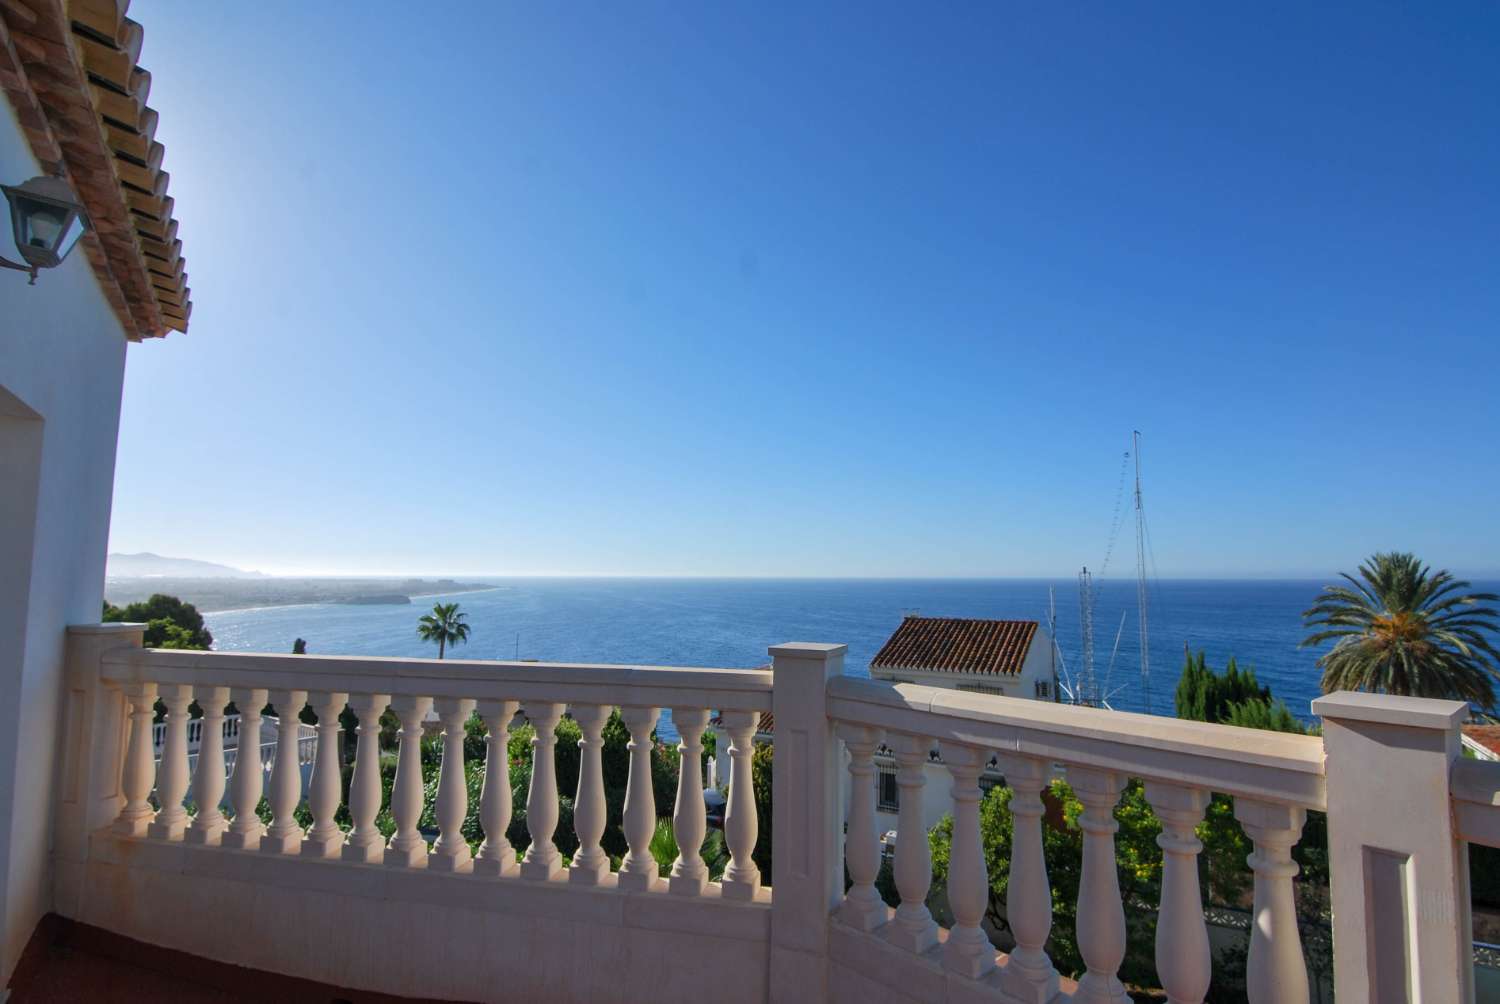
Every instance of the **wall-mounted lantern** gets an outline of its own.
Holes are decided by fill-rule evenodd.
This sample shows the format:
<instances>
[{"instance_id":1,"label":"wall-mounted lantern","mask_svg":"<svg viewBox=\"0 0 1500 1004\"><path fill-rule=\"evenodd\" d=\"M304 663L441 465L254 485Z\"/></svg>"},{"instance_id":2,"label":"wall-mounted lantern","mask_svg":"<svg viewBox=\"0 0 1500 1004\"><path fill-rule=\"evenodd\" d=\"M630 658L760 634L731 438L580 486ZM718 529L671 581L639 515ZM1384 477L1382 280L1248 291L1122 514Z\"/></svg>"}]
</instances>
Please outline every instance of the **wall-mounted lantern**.
<instances>
[{"instance_id":1,"label":"wall-mounted lantern","mask_svg":"<svg viewBox=\"0 0 1500 1004\"><path fill-rule=\"evenodd\" d=\"M19 264L0 257L0 266L30 272L30 284L35 284L38 270L56 267L63 261L89 228L89 222L81 205L77 203L68 184L60 178L38 176L18 186L0 185L9 205L15 244L25 264Z\"/></svg>"}]
</instances>

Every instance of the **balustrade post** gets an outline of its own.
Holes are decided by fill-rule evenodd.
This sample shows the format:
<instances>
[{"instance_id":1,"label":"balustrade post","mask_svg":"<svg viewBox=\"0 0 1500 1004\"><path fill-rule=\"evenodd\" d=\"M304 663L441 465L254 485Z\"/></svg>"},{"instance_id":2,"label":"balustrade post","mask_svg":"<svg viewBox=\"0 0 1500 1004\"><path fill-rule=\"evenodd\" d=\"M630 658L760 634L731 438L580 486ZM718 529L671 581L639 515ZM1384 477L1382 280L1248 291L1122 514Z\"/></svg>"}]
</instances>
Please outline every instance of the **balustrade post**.
<instances>
[{"instance_id":1,"label":"balustrade post","mask_svg":"<svg viewBox=\"0 0 1500 1004\"><path fill-rule=\"evenodd\" d=\"M1149 780L1144 787L1147 799L1163 827L1156 840L1164 854L1155 950L1155 959L1159 979L1168 996L1168 1004L1202 1004L1210 984L1212 959L1199 882L1198 856L1203 847L1194 830L1203 818L1209 795L1205 790Z\"/></svg>"},{"instance_id":2,"label":"balustrade post","mask_svg":"<svg viewBox=\"0 0 1500 1004\"><path fill-rule=\"evenodd\" d=\"M428 867L435 870L458 873L472 871L472 854L462 832L462 825L467 812L467 784L464 760L465 723L473 712L476 702L470 699L440 698L433 703L442 724L443 748L438 791L434 808L440 832L428 858Z\"/></svg>"},{"instance_id":3,"label":"balustrade post","mask_svg":"<svg viewBox=\"0 0 1500 1004\"><path fill-rule=\"evenodd\" d=\"M1052 922L1052 900L1044 852L1042 828L1044 805L1040 794L1047 788L1052 769L1049 761L1017 754L1000 754L999 765L1012 792L1010 807L1013 819L1011 862L1007 893L1007 919L1016 943L1002 975L1002 985L1007 994L1027 1004L1048 1004L1059 994L1059 977L1045 949Z\"/></svg>"},{"instance_id":4,"label":"balustrade post","mask_svg":"<svg viewBox=\"0 0 1500 1004\"><path fill-rule=\"evenodd\" d=\"M838 911L838 917L844 923L863 931L872 931L888 922L890 913L874 885L879 869L879 848L875 825L874 794L876 772L872 758L884 732L880 729L852 724L838 724L836 731L850 753L849 772L852 778L845 836L845 861L852 883Z\"/></svg>"},{"instance_id":5,"label":"balustrade post","mask_svg":"<svg viewBox=\"0 0 1500 1004\"><path fill-rule=\"evenodd\" d=\"M421 760L421 741L423 733L423 721L433 706L433 698L402 695L392 698L391 707L401 721L397 768L392 795L392 814L397 827L387 846L384 858L385 865L407 868L426 867L429 855L428 845L418 828L424 805L424 783Z\"/></svg>"},{"instance_id":6,"label":"balustrade post","mask_svg":"<svg viewBox=\"0 0 1500 1004\"><path fill-rule=\"evenodd\" d=\"M158 687L153 683L131 683L123 689L129 705L129 737L121 781L125 802L113 826L115 833L130 837L144 837L156 814L149 802L153 779L154 749L152 722Z\"/></svg>"},{"instance_id":7,"label":"balustrade post","mask_svg":"<svg viewBox=\"0 0 1500 1004\"><path fill-rule=\"evenodd\" d=\"M842 895L840 763L837 741L827 713L827 681L841 674L847 646L795 642L771 647L773 681L772 708L776 725L775 766L773 773L773 886L769 998L774 1004L828 999L828 919Z\"/></svg>"},{"instance_id":8,"label":"balustrade post","mask_svg":"<svg viewBox=\"0 0 1500 1004\"><path fill-rule=\"evenodd\" d=\"M224 747L225 707L230 699L228 687L196 687L196 698L202 712L200 739L197 767L193 779L193 797L196 804L196 812L185 833L187 843L218 846L228 825L219 805L223 798L226 782Z\"/></svg>"},{"instance_id":9,"label":"balustrade post","mask_svg":"<svg viewBox=\"0 0 1500 1004\"><path fill-rule=\"evenodd\" d=\"M933 741L927 737L896 733L889 740L897 761L897 782L899 793L897 841L893 869L895 882L900 898L893 921L880 932L890 942L916 954L924 953L938 942L938 927L926 904L932 876L930 847L923 818L923 794Z\"/></svg>"},{"instance_id":10,"label":"balustrade post","mask_svg":"<svg viewBox=\"0 0 1500 1004\"><path fill-rule=\"evenodd\" d=\"M262 795L264 772L260 751L262 724L262 711L268 700L268 690L255 688L235 688L230 695L239 711L238 745L231 785L231 800L235 816L222 838L222 846L244 850L257 850L265 828L256 812Z\"/></svg>"},{"instance_id":11,"label":"balustrade post","mask_svg":"<svg viewBox=\"0 0 1500 1004\"><path fill-rule=\"evenodd\" d=\"M532 741L533 757L532 772L527 799L527 828L532 840L519 867L522 878L540 881L549 880L561 870L561 856L552 839L559 819L559 807L555 759L556 729L565 708L565 704L546 702L526 702L524 710L535 731Z\"/></svg>"},{"instance_id":12,"label":"balustrade post","mask_svg":"<svg viewBox=\"0 0 1500 1004\"><path fill-rule=\"evenodd\" d=\"M1125 923L1115 858L1114 835L1119 826L1113 814L1126 779L1112 772L1089 768L1069 767L1068 780L1084 808L1078 823L1083 832L1082 870L1077 911L1077 942L1087 969L1073 998L1080 1004L1130 1004L1117 973L1126 951Z\"/></svg>"},{"instance_id":13,"label":"balustrade post","mask_svg":"<svg viewBox=\"0 0 1500 1004\"><path fill-rule=\"evenodd\" d=\"M307 700L307 692L302 690L276 690L268 695L277 716L277 743L268 799L272 819L260 841L259 848L262 852L277 854L300 854L303 836L295 816L302 792L299 715Z\"/></svg>"},{"instance_id":14,"label":"balustrade post","mask_svg":"<svg viewBox=\"0 0 1500 1004\"><path fill-rule=\"evenodd\" d=\"M981 793L977 780L989 758L988 750L944 741L940 746L943 759L952 777L953 831L948 880L948 898L956 920L944 945L943 960L945 969L978 980L995 967L995 950L981 926L987 902L989 883L980 830L979 805Z\"/></svg>"},{"instance_id":15,"label":"balustrade post","mask_svg":"<svg viewBox=\"0 0 1500 1004\"><path fill-rule=\"evenodd\" d=\"M602 731L612 710L609 706L584 704L573 706L572 713L583 735L578 742L580 752L580 768L574 806L574 829L580 844L569 868L569 881L576 884L598 885L609 872L609 858L600 845L606 822L606 809L602 771Z\"/></svg>"},{"instance_id":16,"label":"balustrade post","mask_svg":"<svg viewBox=\"0 0 1500 1004\"><path fill-rule=\"evenodd\" d=\"M334 818L341 798L341 766L338 717L349 696L341 692L313 692L308 699L318 720L316 756L309 786L308 802L313 819L301 845L301 855L322 858L340 856L344 837Z\"/></svg>"},{"instance_id":17,"label":"balustrade post","mask_svg":"<svg viewBox=\"0 0 1500 1004\"><path fill-rule=\"evenodd\" d=\"M1454 1003L1473 1000L1472 917L1467 845L1455 830L1449 783L1451 769L1462 754L1461 727L1470 710L1463 702L1341 692L1315 699L1311 710L1323 718L1335 986L1340 1001ZM1264 945L1260 961L1252 940L1250 974L1272 980L1264 956L1278 956L1276 945ZM1266 848L1269 869L1276 869L1286 833L1274 833L1275 844ZM1290 971L1290 957L1278 966ZM1269 982L1265 992L1278 993Z\"/></svg>"},{"instance_id":18,"label":"balustrade post","mask_svg":"<svg viewBox=\"0 0 1500 1004\"><path fill-rule=\"evenodd\" d=\"M175 840L182 839L189 821L183 801L188 789L189 770L187 744L188 708L192 701L192 686L175 684L161 687L161 699L166 707L166 738L157 775L157 794L160 807L153 822L148 825L148 835L154 839Z\"/></svg>"},{"instance_id":19,"label":"balustrade post","mask_svg":"<svg viewBox=\"0 0 1500 1004\"><path fill-rule=\"evenodd\" d=\"M703 709L673 708L671 716L680 736L679 751L679 776L673 822L674 835L679 849L679 855L672 866L668 890L679 895L701 895L708 883L708 872L700 852L706 833L706 813L703 794L702 735L710 716L709 711Z\"/></svg>"},{"instance_id":20,"label":"balustrade post","mask_svg":"<svg viewBox=\"0 0 1500 1004\"><path fill-rule=\"evenodd\" d=\"M1297 920L1293 880L1300 869L1290 856L1305 822L1305 810L1294 806L1236 798L1234 813L1255 848L1247 860L1254 874L1252 922L1246 980L1249 1002L1256 1004L1307 1004L1311 995ZM1377 993L1367 999L1377 1001Z\"/></svg>"},{"instance_id":21,"label":"balustrade post","mask_svg":"<svg viewBox=\"0 0 1500 1004\"><path fill-rule=\"evenodd\" d=\"M624 858L617 878L618 888L625 890L643 890L653 887L658 879L658 866L649 849L655 826L655 813L651 763L652 742L651 735L659 716L659 709L652 707L624 707L621 712L623 721L631 736L629 743L630 764L623 818L623 827L629 849Z\"/></svg>"},{"instance_id":22,"label":"balustrade post","mask_svg":"<svg viewBox=\"0 0 1500 1004\"><path fill-rule=\"evenodd\" d=\"M383 795L379 762L380 718L391 698L385 694L352 694L348 704L357 720L355 764L349 790L349 806L352 825L341 852L342 860L371 864L383 861L384 839L376 824Z\"/></svg>"},{"instance_id":23,"label":"balustrade post","mask_svg":"<svg viewBox=\"0 0 1500 1004\"><path fill-rule=\"evenodd\" d=\"M508 751L509 727L519 708L518 701L479 701L477 707L487 729L485 776L481 793L481 822L485 835L476 857L473 868L474 873L493 876L508 875L516 869L515 853L507 835L512 815L512 794Z\"/></svg>"},{"instance_id":24,"label":"balustrade post","mask_svg":"<svg viewBox=\"0 0 1500 1004\"><path fill-rule=\"evenodd\" d=\"M727 899L746 901L754 899L761 887L761 874L752 856L758 837L759 822L754 796L753 761L753 739L759 716L757 712L727 711L722 713L723 733L716 741L716 755L721 753L717 743L728 737L729 793L724 826L726 841L731 857L721 881L722 896Z\"/></svg>"}]
</instances>

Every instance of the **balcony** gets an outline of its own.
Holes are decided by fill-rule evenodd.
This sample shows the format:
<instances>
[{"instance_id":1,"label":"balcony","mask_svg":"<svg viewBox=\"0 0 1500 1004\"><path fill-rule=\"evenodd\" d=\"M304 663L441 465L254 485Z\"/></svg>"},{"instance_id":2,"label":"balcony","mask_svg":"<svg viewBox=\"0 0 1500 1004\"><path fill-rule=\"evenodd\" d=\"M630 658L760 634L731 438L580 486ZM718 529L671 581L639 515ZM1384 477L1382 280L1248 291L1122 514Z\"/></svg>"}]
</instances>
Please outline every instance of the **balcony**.
<instances>
[{"instance_id":1,"label":"balcony","mask_svg":"<svg viewBox=\"0 0 1500 1004\"><path fill-rule=\"evenodd\" d=\"M1294 736L844 676L841 645L773 646L769 671L145 651L128 625L71 632L64 783L55 844L57 909L64 917L167 950L356 991L430 999L576 1001L720 999L731 1001L987 1002L1124 1002L1125 908L1115 874L1115 808L1128 779L1139 779L1162 828L1163 872L1156 921L1157 978L1171 1002L1203 1001L1212 967L1195 832L1212 792L1227 795L1254 850L1247 993L1255 1004L1297 1004L1311 998L1293 900L1294 852L1308 811L1328 813L1336 983L1340 1001L1465 1001L1473 998L1465 840L1500 845L1500 765L1460 759L1457 703L1338 694L1319 700L1323 737ZM725 834L730 863L714 882L697 853L707 831L701 772L680 771L671 828L683 853L665 874L648 851L654 825L649 736L668 708L688 764L713 713L731 747ZM902 794L919 794L934 751L952 779L953 837L944 898L953 922L941 929L927 907L933 874L927 840L898 839L892 864L900 906L889 908L875 886L881 860L873 761L879 748L894 751ZM1044 787L1061 775L1084 805L1076 941L1085 966L1076 982L1059 977L1047 955L1053 905L1043 853ZM982 925L988 882L979 829L980 775L996 766L1010 789L1014 826L1006 911L1015 947L997 953ZM622 828L628 851L615 869L600 845L607 825L600 732L616 707L632 737ZM775 714L774 875L761 875L753 859L758 830L750 744L763 713ZM554 842L560 816L553 729L567 713L583 733L573 821L579 848L566 865ZM507 734L522 719L536 726L525 822L531 844L519 858L505 834L512 821ZM280 729L264 771L257 757L225 758L225 709L234 705L238 748L259 748L268 704L285 718L308 704L319 717L315 738ZM477 712L486 729L478 847L465 838L464 722ZM383 805L376 720L389 707L401 720L389 838L375 825ZM419 759L428 712L442 723L442 763L432 807L435 840L419 828L428 805ZM348 704L360 721L347 800L342 799L339 712ZM922 832L920 797L901 798L902 832ZM266 797L271 823L220 806L254 806ZM167 708L158 756L152 721L157 700ZM296 820L304 798L311 826Z\"/></svg>"}]
</instances>

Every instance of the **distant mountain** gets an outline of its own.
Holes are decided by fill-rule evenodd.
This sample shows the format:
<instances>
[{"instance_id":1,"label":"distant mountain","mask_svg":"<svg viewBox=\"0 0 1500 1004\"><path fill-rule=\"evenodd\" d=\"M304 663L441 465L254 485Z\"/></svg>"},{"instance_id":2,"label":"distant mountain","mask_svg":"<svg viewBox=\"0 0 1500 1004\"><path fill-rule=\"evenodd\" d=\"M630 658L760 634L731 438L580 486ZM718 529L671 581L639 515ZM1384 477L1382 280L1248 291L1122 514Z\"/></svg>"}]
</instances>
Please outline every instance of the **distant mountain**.
<instances>
[{"instance_id":1,"label":"distant mountain","mask_svg":"<svg viewBox=\"0 0 1500 1004\"><path fill-rule=\"evenodd\" d=\"M229 566L201 560L167 557L147 552L132 554L110 553L107 558L107 578L135 578L158 577L187 578L261 578L263 573L255 571L245 571Z\"/></svg>"}]
</instances>

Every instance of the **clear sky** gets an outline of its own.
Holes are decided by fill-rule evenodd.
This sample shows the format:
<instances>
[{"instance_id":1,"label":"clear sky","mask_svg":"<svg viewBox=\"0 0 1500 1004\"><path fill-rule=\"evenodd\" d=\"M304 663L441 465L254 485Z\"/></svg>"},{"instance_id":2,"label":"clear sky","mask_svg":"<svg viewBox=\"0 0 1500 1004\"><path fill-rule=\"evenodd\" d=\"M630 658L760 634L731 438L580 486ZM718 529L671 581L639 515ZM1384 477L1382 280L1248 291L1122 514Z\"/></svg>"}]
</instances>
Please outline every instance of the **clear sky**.
<instances>
[{"instance_id":1,"label":"clear sky","mask_svg":"<svg viewBox=\"0 0 1500 1004\"><path fill-rule=\"evenodd\" d=\"M1471 576L1500 571L1500 250L1500 5L1481 4L476 4L472 5L136 2L195 302L190 333L130 348L111 545L281 572L762 575L1065 576L1102 561L1131 428L1143 430L1147 511L1160 575L1330 575L1377 549L1404 548ZM1128 520L1112 567L1134 563Z\"/></svg>"}]
</instances>

